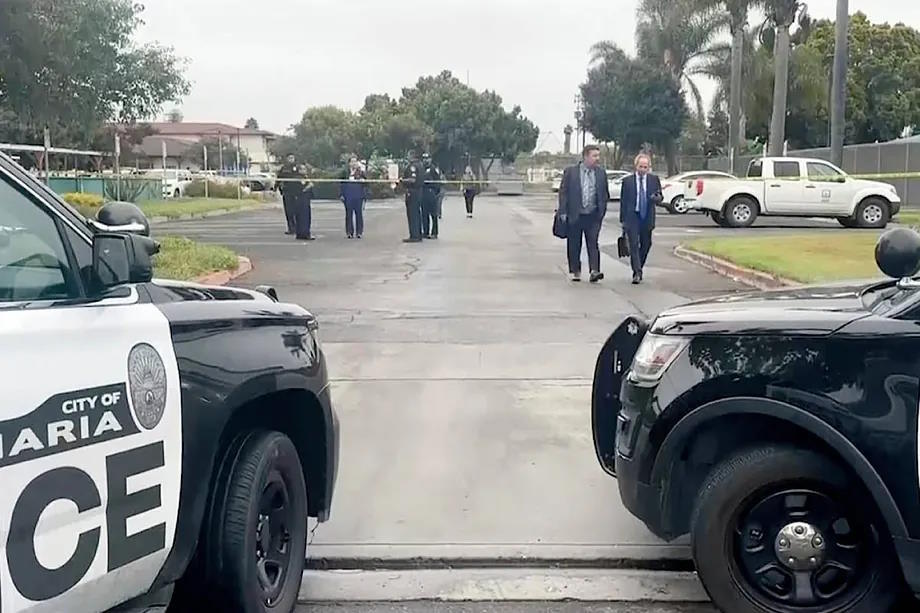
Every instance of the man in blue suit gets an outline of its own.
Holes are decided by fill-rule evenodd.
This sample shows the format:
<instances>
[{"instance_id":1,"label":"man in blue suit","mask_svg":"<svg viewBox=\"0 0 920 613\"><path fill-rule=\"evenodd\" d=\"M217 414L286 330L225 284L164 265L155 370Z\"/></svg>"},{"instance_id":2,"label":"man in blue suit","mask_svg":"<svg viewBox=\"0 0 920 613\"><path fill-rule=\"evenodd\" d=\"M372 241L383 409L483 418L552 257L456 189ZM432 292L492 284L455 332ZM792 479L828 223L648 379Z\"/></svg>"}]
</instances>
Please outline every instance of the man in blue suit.
<instances>
[{"instance_id":1,"label":"man in blue suit","mask_svg":"<svg viewBox=\"0 0 920 613\"><path fill-rule=\"evenodd\" d=\"M655 227L656 206L661 202L663 197L660 180L656 175L650 173L650 156L641 152L635 159L636 172L623 180L620 204L620 222L629 244L631 265L633 273L632 283L637 284L642 281L643 271L652 243L652 233Z\"/></svg>"},{"instance_id":2,"label":"man in blue suit","mask_svg":"<svg viewBox=\"0 0 920 613\"><path fill-rule=\"evenodd\" d=\"M587 247L591 284L603 280L604 276L600 271L600 254L598 240L609 198L606 170L599 164L600 150L597 145L589 145L584 148L582 161L564 171L559 190L558 201L558 216L566 222L567 234L567 250L569 270L573 282L581 281L581 253L583 236Z\"/></svg>"}]
</instances>

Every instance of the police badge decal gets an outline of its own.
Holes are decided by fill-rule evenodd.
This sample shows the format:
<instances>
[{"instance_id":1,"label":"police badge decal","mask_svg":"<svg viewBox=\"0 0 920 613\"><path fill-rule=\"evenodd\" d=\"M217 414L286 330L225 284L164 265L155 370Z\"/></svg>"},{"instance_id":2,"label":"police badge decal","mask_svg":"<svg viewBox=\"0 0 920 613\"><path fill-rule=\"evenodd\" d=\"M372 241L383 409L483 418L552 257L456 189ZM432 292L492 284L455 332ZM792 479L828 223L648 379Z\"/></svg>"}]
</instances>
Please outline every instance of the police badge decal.
<instances>
[{"instance_id":1,"label":"police badge decal","mask_svg":"<svg viewBox=\"0 0 920 613\"><path fill-rule=\"evenodd\" d=\"M155 428L161 419L165 409L167 393L167 383L165 367L161 357L151 345L145 343L141 343L134 346L131 350L128 357L128 373L129 391L135 416L142 427L148 430Z\"/></svg>"}]
</instances>

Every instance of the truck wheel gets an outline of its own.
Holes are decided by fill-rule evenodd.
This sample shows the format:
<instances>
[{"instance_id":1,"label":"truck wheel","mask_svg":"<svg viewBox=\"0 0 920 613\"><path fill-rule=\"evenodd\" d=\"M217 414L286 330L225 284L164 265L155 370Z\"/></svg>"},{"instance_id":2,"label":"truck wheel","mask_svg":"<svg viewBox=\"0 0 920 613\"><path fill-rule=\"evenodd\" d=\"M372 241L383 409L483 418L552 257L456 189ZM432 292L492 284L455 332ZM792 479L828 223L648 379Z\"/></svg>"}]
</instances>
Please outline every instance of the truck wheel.
<instances>
[{"instance_id":1,"label":"truck wheel","mask_svg":"<svg viewBox=\"0 0 920 613\"><path fill-rule=\"evenodd\" d=\"M855 219L851 217L837 217L837 220L840 225L846 228L854 228L858 226Z\"/></svg>"},{"instance_id":2,"label":"truck wheel","mask_svg":"<svg viewBox=\"0 0 920 613\"><path fill-rule=\"evenodd\" d=\"M673 198L667 207L669 213L674 214L686 214L689 210L684 198L681 194Z\"/></svg>"},{"instance_id":3,"label":"truck wheel","mask_svg":"<svg viewBox=\"0 0 920 613\"><path fill-rule=\"evenodd\" d=\"M730 227L727 221L720 211L709 211L710 216L715 223L721 227Z\"/></svg>"},{"instance_id":4,"label":"truck wheel","mask_svg":"<svg viewBox=\"0 0 920 613\"><path fill-rule=\"evenodd\" d=\"M711 472L702 487L691 518L692 553L701 581L718 609L739 613L803 612L816 613L878 613L890 610L904 589L884 522L870 505L853 505L852 500L866 500L868 495L853 485L846 472L827 457L809 450L768 446L742 451L722 462Z\"/></svg>"},{"instance_id":5,"label":"truck wheel","mask_svg":"<svg viewBox=\"0 0 920 613\"><path fill-rule=\"evenodd\" d=\"M748 227L753 224L758 214L758 206L756 202L745 196L738 196L729 200L724 209L723 215L730 227Z\"/></svg>"},{"instance_id":6,"label":"truck wheel","mask_svg":"<svg viewBox=\"0 0 920 613\"><path fill-rule=\"evenodd\" d=\"M220 487L211 526L213 538L208 541L219 550L208 552L218 564L219 574L215 578L225 596L227 609L246 613L283 612L291 611L296 603L304 566L307 528L307 493L300 461L295 447L288 437L278 432L260 431L250 435L239 450L229 472L229 480Z\"/></svg>"},{"instance_id":7,"label":"truck wheel","mask_svg":"<svg viewBox=\"0 0 920 613\"><path fill-rule=\"evenodd\" d=\"M890 210L887 202L877 197L869 197L862 201L857 208L855 214L855 219L858 226L865 228L885 228L890 218Z\"/></svg>"}]
</instances>

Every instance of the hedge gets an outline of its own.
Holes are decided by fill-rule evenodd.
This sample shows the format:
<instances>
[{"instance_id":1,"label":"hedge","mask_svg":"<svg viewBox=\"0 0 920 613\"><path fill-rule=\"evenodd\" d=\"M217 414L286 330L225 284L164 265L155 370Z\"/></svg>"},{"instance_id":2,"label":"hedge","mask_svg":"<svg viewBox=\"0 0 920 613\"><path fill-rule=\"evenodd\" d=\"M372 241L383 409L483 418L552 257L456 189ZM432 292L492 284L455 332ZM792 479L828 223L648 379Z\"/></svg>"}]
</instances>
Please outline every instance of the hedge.
<instances>
[{"instance_id":1,"label":"hedge","mask_svg":"<svg viewBox=\"0 0 920 613\"><path fill-rule=\"evenodd\" d=\"M90 193L68 192L60 195L64 200L76 208L83 209L83 208L94 209L101 207L104 200L102 196L97 194Z\"/></svg>"},{"instance_id":2,"label":"hedge","mask_svg":"<svg viewBox=\"0 0 920 613\"><path fill-rule=\"evenodd\" d=\"M236 182L219 183L212 181L208 181L208 197L221 198L238 198L239 194ZM195 180L186 187L184 195L187 197L199 198L205 196L205 184L204 180Z\"/></svg>"}]
</instances>

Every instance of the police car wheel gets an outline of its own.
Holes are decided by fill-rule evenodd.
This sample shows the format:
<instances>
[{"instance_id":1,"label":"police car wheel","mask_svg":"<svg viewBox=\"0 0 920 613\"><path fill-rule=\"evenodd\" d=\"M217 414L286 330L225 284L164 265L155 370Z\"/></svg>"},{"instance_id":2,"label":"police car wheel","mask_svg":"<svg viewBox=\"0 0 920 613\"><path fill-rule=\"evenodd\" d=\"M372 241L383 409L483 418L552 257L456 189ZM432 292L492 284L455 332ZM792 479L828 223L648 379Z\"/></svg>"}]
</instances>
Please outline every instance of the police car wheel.
<instances>
[{"instance_id":1,"label":"police car wheel","mask_svg":"<svg viewBox=\"0 0 920 613\"><path fill-rule=\"evenodd\" d=\"M720 463L706 479L700 491L691 520L692 553L701 581L718 609L735 613L801 612L818 613L878 613L889 611L903 591L892 545L878 513L850 501L872 499L853 484L847 473L827 457L809 450L768 446L742 451Z\"/></svg>"},{"instance_id":2,"label":"police car wheel","mask_svg":"<svg viewBox=\"0 0 920 613\"><path fill-rule=\"evenodd\" d=\"M274 611L287 613L293 609L298 595L304 565L307 528L307 493L300 461L295 447L288 437L278 432L263 432L252 433L243 444L230 471L229 482L225 484L223 503L213 517L212 529L216 537L209 541L219 547L220 551L210 553L220 559L220 575L216 580L225 591L229 610L251 613Z\"/></svg>"}]
</instances>

